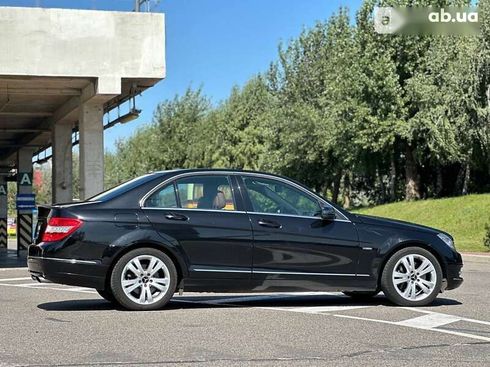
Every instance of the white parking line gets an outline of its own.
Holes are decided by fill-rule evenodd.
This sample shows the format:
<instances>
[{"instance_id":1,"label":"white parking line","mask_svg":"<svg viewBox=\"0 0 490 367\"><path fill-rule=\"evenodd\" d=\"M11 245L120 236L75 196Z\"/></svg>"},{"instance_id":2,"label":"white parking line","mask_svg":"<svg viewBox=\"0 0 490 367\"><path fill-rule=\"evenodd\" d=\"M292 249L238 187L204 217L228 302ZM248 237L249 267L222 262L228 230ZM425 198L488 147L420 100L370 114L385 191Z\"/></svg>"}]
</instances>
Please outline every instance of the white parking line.
<instances>
[{"instance_id":1,"label":"white parking line","mask_svg":"<svg viewBox=\"0 0 490 367\"><path fill-rule=\"evenodd\" d=\"M458 318L460 319L457 321L464 321L472 323L476 323L490 326L490 322L486 321L479 320L453 315ZM401 307L404 309L416 312L428 314L438 314L436 312L417 308L405 307Z\"/></svg>"},{"instance_id":2,"label":"white parking line","mask_svg":"<svg viewBox=\"0 0 490 367\"><path fill-rule=\"evenodd\" d=\"M97 294L96 291L89 288L73 287L66 286L60 285L60 287L52 287L53 283L30 283L16 284L0 283L0 286L9 287L14 287L28 289L36 289L53 290L62 291L75 292L84 293Z\"/></svg>"},{"instance_id":3,"label":"white parking line","mask_svg":"<svg viewBox=\"0 0 490 367\"><path fill-rule=\"evenodd\" d=\"M15 281L26 280L30 280L33 278L29 277L22 277L18 278L8 278L0 279L0 282L6 282Z\"/></svg>"},{"instance_id":4,"label":"white parking line","mask_svg":"<svg viewBox=\"0 0 490 367\"><path fill-rule=\"evenodd\" d=\"M428 314L421 316L397 322L398 325L412 327L416 328L429 329L446 325L455 322L460 321L460 318L452 315L443 314L435 313L431 313L433 314Z\"/></svg>"},{"instance_id":5,"label":"white parking line","mask_svg":"<svg viewBox=\"0 0 490 367\"><path fill-rule=\"evenodd\" d=\"M23 270L27 271L27 267L16 267L14 268L2 268L1 267L0 272L11 271L16 271Z\"/></svg>"},{"instance_id":6,"label":"white parking line","mask_svg":"<svg viewBox=\"0 0 490 367\"><path fill-rule=\"evenodd\" d=\"M50 284L51 283L44 283L37 282L33 283L26 283L18 284L19 287L25 287L38 286L42 286Z\"/></svg>"},{"instance_id":7,"label":"white parking line","mask_svg":"<svg viewBox=\"0 0 490 367\"><path fill-rule=\"evenodd\" d=\"M427 327L422 327L414 325L410 325L407 320L400 322L394 322L385 320L381 320L355 316L334 314L335 317L366 321L388 324L398 326L403 326L417 329L437 332L441 333L454 335L464 337L490 342L490 338L482 336L450 330L442 329ZM458 319L452 322L461 321ZM405 324L401 323L405 322Z\"/></svg>"}]
</instances>

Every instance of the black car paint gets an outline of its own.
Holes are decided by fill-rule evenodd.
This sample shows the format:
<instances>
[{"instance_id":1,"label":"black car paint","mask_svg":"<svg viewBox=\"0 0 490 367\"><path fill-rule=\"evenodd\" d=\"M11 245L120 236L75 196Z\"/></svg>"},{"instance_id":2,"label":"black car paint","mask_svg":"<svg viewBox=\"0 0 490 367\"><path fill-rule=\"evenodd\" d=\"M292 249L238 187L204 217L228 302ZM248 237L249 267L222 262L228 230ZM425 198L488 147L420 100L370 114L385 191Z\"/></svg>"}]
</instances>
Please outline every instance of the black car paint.
<instances>
[{"instance_id":1,"label":"black car paint","mask_svg":"<svg viewBox=\"0 0 490 367\"><path fill-rule=\"evenodd\" d=\"M462 266L462 256L436 236L442 231L413 224L349 213L310 192L321 201L336 208L340 220L326 222L319 218L253 213L240 175L259 175L273 179L285 180L306 189L302 184L279 176L254 172L222 170L176 170L152 174L143 184L106 201L94 201L52 206L49 216L79 217L83 222L83 226L63 241L44 243L39 241L29 247L28 265L32 275L60 283L102 289L106 288L109 274L116 261L126 252L137 247L154 247L167 253L176 264L182 286L188 291L347 290L373 290L378 288L380 273L389 256L397 250L410 245L416 245L426 248L438 258L442 267L447 289L456 288L463 282L459 274ZM181 175L225 174L230 176L237 212L214 211L194 209L153 209L140 207L140 200L152 189ZM280 228L257 225L260 220L279 224ZM187 217L185 221L167 219L179 215Z\"/></svg>"}]
</instances>

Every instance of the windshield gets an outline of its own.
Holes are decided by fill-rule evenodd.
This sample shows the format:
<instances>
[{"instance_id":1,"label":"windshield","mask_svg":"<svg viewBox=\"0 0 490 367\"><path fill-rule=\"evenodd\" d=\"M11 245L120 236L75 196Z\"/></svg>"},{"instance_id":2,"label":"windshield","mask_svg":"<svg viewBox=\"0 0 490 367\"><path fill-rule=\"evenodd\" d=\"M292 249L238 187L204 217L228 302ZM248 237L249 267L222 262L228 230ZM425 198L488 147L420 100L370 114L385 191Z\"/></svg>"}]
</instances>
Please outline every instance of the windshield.
<instances>
[{"instance_id":1,"label":"windshield","mask_svg":"<svg viewBox=\"0 0 490 367\"><path fill-rule=\"evenodd\" d=\"M141 176L121 184L103 192L93 197L88 199L87 201L105 201L110 200L133 189L134 188L146 183L150 181L156 177L156 173L154 173Z\"/></svg>"}]
</instances>

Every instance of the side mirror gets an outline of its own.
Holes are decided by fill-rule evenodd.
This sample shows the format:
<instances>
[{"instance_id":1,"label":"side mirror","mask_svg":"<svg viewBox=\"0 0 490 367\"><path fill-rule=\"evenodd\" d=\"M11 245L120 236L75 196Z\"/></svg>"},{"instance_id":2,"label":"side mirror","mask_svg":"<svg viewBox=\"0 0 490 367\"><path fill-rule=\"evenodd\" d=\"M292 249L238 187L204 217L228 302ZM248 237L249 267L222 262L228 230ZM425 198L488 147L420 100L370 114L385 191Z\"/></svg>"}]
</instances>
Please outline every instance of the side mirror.
<instances>
[{"instance_id":1,"label":"side mirror","mask_svg":"<svg viewBox=\"0 0 490 367\"><path fill-rule=\"evenodd\" d=\"M334 208L329 206L323 206L320 212L320 216L322 220L327 221L332 221L336 219L336 214Z\"/></svg>"}]
</instances>

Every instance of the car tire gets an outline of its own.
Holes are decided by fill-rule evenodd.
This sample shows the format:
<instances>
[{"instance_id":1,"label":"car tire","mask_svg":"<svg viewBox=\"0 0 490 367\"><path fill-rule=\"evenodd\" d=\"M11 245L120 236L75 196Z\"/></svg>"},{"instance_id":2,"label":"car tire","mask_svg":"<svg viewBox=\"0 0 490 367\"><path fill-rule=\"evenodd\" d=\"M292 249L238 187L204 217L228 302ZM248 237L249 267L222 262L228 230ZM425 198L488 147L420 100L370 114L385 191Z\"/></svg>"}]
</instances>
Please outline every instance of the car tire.
<instances>
[{"instance_id":1,"label":"car tire","mask_svg":"<svg viewBox=\"0 0 490 367\"><path fill-rule=\"evenodd\" d=\"M443 277L441 266L435 256L425 249L418 247L407 247L393 254L388 260L383 270L381 278L381 289L390 301L400 306L424 306L432 303L440 291Z\"/></svg>"},{"instance_id":2,"label":"car tire","mask_svg":"<svg viewBox=\"0 0 490 367\"><path fill-rule=\"evenodd\" d=\"M342 293L347 296L348 296L356 300L368 300L376 296L379 292L379 290L375 290L377 291L343 291Z\"/></svg>"},{"instance_id":3,"label":"car tire","mask_svg":"<svg viewBox=\"0 0 490 367\"><path fill-rule=\"evenodd\" d=\"M112 304L117 304L117 302L114 296L110 290L108 289L103 289L105 290L96 289L97 293L103 298L109 302L114 303Z\"/></svg>"},{"instance_id":4,"label":"car tire","mask_svg":"<svg viewBox=\"0 0 490 367\"><path fill-rule=\"evenodd\" d=\"M173 261L164 253L156 249L150 248L140 248L129 252L121 257L117 262L113 269L110 279L111 290L117 302L126 309L133 310L154 310L162 308L169 302L175 291L177 283L177 272Z\"/></svg>"}]
</instances>

